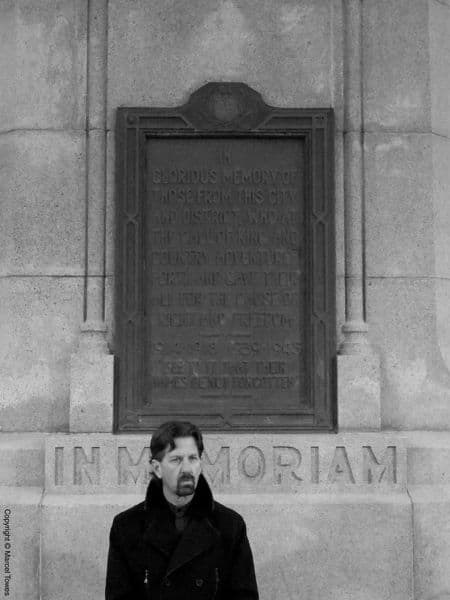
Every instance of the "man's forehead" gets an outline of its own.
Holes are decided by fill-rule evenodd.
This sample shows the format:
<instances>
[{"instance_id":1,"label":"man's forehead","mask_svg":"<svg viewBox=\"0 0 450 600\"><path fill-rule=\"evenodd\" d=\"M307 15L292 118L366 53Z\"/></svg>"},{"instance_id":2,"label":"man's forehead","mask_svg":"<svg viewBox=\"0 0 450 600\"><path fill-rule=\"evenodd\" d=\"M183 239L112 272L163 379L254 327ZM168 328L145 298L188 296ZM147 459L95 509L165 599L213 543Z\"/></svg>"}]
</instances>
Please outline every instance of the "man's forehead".
<instances>
[{"instance_id":1,"label":"man's forehead","mask_svg":"<svg viewBox=\"0 0 450 600\"><path fill-rule=\"evenodd\" d=\"M165 449L165 455L169 454L190 453L188 454L194 453L198 454L198 449L195 440L191 435L187 437L180 437L174 438L175 447L171 450L169 443Z\"/></svg>"}]
</instances>

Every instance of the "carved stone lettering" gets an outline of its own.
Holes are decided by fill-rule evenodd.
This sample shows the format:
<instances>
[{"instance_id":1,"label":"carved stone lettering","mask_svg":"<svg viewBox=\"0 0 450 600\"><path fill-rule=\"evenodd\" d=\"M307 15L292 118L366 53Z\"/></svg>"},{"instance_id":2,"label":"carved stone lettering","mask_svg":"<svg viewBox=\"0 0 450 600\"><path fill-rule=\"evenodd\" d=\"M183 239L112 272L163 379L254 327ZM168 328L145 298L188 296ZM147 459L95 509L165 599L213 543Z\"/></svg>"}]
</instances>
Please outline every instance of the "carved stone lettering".
<instances>
[{"instance_id":1,"label":"carved stone lettering","mask_svg":"<svg viewBox=\"0 0 450 600\"><path fill-rule=\"evenodd\" d=\"M363 481L370 484L373 483L378 483L383 480L392 483L397 483L396 451L396 447L391 446L386 449L379 460L378 460L370 446L365 446L362 448L363 454Z\"/></svg>"},{"instance_id":2,"label":"carved stone lettering","mask_svg":"<svg viewBox=\"0 0 450 600\"><path fill-rule=\"evenodd\" d=\"M264 486L290 489L300 491L310 487L317 488L323 485L376 487L380 490L403 485L405 480L405 449L392 445L339 446L302 444L280 437L280 443L244 444L233 441L226 445L207 443L202 458L203 473L213 488L224 491L244 489L265 490ZM131 443L126 445L118 438L116 445L92 446L78 442L72 446L55 445L50 451L51 459L46 460L47 485L62 493L67 489L96 488L98 492L109 488L146 490L151 474L149 463L149 445Z\"/></svg>"},{"instance_id":3,"label":"carved stone lettering","mask_svg":"<svg viewBox=\"0 0 450 600\"><path fill-rule=\"evenodd\" d=\"M319 459L319 447L314 446L310 448L311 470L311 483L315 484L319 484L319 470L320 466Z\"/></svg>"},{"instance_id":4,"label":"carved stone lettering","mask_svg":"<svg viewBox=\"0 0 450 600\"><path fill-rule=\"evenodd\" d=\"M91 456L89 459L83 447L74 447L74 458L73 481L75 485L81 485L87 482L93 485L99 485L100 481L100 447L91 447Z\"/></svg>"},{"instance_id":5,"label":"carved stone lettering","mask_svg":"<svg viewBox=\"0 0 450 600\"><path fill-rule=\"evenodd\" d=\"M255 401L265 410L272 405L272 391L278 391L277 407L291 406L305 390L305 350L303 341L305 273L303 198L303 144L295 140L278 140L273 146L261 140L209 140L206 146L202 140L163 140L150 140L148 147L147 210L148 247L147 261L151 268L151 291L147 294L152 340L146 351L146 380L150 387L148 393L152 403L173 402L189 394L195 407L222 401L234 408ZM230 365L246 360L245 368L233 369Z\"/></svg>"},{"instance_id":6,"label":"carved stone lettering","mask_svg":"<svg viewBox=\"0 0 450 600\"><path fill-rule=\"evenodd\" d=\"M275 446L273 449L273 475L275 484L280 485L287 479L293 479L298 481L302 481L302 477L299 475L298 471L302 461L302 456L300 451L296 448L289 446Z\"/></svg>"},{"instance_id":7,"label":"carved stone lettering","mask_svg":"<svg viewBox=\"0 0 450 600\"><path fill-rule=\"evenodd\" d=\"M206 450L204 450L203 457L203 472L213 486L216 485L228 485L230 482L230 447L223 445L217 453L214 460L211 460L210 455Z\"/></svg>"},{"instance_id":8,"label":"carved stone lettering","mask_svg":"<svg viewBox=\"0 0 450 600\"><path fill-rule=\"evenodd\" d=\"M261 449L255 446L248 446L241 451L238 460L238 470L240 475L244 478L256 482L260 480L264 477L266 469L266 460L264 454Z\"/></svg>"},{"instance_id":9,"label":"carved stone lettering","mask_svg":"<svg viewBox=\"0 0 450 600\"><path fill-rule=\"evenodd\" d=\"M133 482L136 484L149 481L149 447L145 447L141 452L137 460L134 460L127 447L118 447L118 485L126 485Z\"/></svg>"},{"instance_id":10,"label":"carved stone lettering","mask_svg":"<svg viewBox=\"0 0 450 600\"><path fill-rule=\"evenodd\" d=\"M341 446L336 448L328 474L328 481L331 483L340 482L351 483L355 483L355 479L351 468L346 449L345 447Z\"/></svg>"}]
</instances>

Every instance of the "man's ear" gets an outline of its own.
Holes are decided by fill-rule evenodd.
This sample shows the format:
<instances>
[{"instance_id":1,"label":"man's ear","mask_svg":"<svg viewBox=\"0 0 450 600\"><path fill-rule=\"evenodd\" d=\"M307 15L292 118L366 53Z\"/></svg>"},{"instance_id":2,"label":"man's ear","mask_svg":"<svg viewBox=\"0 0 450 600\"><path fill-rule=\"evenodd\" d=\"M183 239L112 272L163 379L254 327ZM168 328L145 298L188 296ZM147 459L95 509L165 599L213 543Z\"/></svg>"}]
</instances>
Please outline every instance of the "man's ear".
<instances>
[{"instance_id":1,"label":"man's ear","mask_svg":"<svg viewBox=\"0 0 450 600\"><path fill-rule=\"evenodd\" d=\"M161 472L161 468L159 460L153 459L150 461L151 469L152 473L156 475L157 478L161 479L162 477Z\"/></svg>"}]
</instances>

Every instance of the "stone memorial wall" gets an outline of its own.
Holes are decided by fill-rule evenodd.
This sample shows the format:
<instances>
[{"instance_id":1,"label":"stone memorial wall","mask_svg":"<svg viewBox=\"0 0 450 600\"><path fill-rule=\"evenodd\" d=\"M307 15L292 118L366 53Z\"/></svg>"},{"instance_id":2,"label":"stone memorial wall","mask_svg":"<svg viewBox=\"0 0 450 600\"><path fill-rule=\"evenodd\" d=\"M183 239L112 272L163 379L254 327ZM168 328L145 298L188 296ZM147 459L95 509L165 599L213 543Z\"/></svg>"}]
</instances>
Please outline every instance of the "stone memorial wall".
<instances>
[{"instance_id":1,"label":"stone memorial wall","mask_svg":"<svg viewBox=\"0 0 450 600\"><path fill-rule=\"evenodd\" d=\"M450 107L450 8L448 0L301 0L293 2L234 0L153 0L15 0L0 3L2 98L0 105L0 194L2 201L0 276L1 311L0 442L0 600L97 600L103 597L108 534L114 515L142 500L148 477L149 426L170 415L190 416L208 430L203 467L218 499L243 514L253 550L261 600L447 600L450 594L450 284ZM210 102L208 124L223 128L205 151L198 111L179 112L209 82L243 82L260 101L252 116L225 94ZM314 321L318 340L324 322L335 381L325 421L312 417L309 373L316 377L316 391L328 369L317 346L301 332ZM124 316L117 301L121 266L140 253L138 303ZM315 286L323 256L309 242L323 234L322 181L329 183L328 244L335 270ZM151 329L123 390L123 323L138 335ZM284 135L304 110L303 132L319 132L315 158L320 158L320 130L331 162L315 160L316 185L311 185L309 137ZM265 113L279 121L264 121L272 138L226 139L227 123L234 121L247 134L263 124ZM328 319L322 317L323 281L331 287ZM130 145L119 140L118 116L122 114ZM120 184L136 191L121 205ZM126 414L117 414L121 392L129 401ZM301 419L277 420L294 406ZM189 134L168 142L170 128ZM202 403L221 408L205 418ZM264 405L279 408L279 414L262 414ZM136 385L146 384L150 395L136 394ZM324 114L330 129L319 126Z\"/></svg>"}]
</instances>

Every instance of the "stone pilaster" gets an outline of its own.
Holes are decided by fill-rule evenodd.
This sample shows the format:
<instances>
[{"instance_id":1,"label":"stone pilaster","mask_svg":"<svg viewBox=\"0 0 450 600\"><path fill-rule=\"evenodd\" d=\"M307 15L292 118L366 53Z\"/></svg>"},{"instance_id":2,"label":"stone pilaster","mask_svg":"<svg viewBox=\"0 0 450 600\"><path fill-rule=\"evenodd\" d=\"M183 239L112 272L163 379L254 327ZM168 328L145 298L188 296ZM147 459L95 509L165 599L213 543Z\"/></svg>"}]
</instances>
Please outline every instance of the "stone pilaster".
<instances>
[{"instance_id":1,"label":"stone pilaster","mask_svg":"<svg viewBox=\"0 0 450 600\"><path fill-rule=\"evenodd\" d=\"M345 323L342 329L344 338L337 361L338 375L338 423L339 429L375 430L380 428L379 361L371 349L368 340L368 327L365 320L364 281L364 134L362 80L363 57L362 46L362 13L361 0L344 0L344 11L345 50L344 63L344 155L345 251Z\"/></svg>"},{"instance_id":2,"label":"stone pilaster","mask_svg":"<svg viewBox=\"0 0 450 600\"><path fill-rule=\"evenodd\" d=\"M113 356L109 354L106 339L105 310L105 225L106 203L106 84L107 62L107 0L88 0L87 81L86 182L85 291L84 321L81 327L79 349L71 358L70 417L70 430L74 432L103 431L112 431L113 401Z\"/></svg>"}]
</instances>

